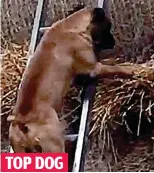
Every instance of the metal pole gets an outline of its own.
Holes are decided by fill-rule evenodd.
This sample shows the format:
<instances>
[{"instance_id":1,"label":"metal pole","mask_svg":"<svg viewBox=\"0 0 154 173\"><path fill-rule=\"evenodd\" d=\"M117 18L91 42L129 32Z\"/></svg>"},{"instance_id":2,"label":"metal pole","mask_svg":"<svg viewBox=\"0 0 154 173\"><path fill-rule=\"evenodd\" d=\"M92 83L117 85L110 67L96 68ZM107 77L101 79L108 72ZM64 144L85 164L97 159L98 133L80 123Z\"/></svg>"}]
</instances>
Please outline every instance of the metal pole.
<instances>
[{"instance_id":1,"label":"metal pole","mask_svg":"<svg viewBox=\"0 0 154 173\"><path fill-rule=\"evenodd\" d=\"M38 34L39 28L41 17L43 7L44 1L45 0L38 0L37 8L36 10L34 22L33 27L31 39L29 49L28 56L27 54L28 60L27 59L26 69L29 64L31 57L32 59L32 54L33 54L36 47L37 38ZM9 152L12 153L14 153L13 148L10 146ZM21 80L18 90L20 89L21 85L22 79ZM24 77L24 74L23 75Z\"/></svg>"},{"instance_id":2,"label":"metal pole","mask_svg":"<svg viewBox=\"0 0 154 173\"><path fill-rule=\"evenodd\" d=\"M86 148L88 144L88 138L86 134L87 132L87 126L88 116L90 108L90 104L95 92L94 90L95 86L95 82L93 81L92 80L90 84L86 86L82 109L80 124L78 137L76 149L75 155L73 168L72 172L75 172L84 171L84 167L85 159L86 152L84 150L88 149ZM104 2L104 0L98 0L98 7L103 8Z\"/></svg>"}]
</instances>

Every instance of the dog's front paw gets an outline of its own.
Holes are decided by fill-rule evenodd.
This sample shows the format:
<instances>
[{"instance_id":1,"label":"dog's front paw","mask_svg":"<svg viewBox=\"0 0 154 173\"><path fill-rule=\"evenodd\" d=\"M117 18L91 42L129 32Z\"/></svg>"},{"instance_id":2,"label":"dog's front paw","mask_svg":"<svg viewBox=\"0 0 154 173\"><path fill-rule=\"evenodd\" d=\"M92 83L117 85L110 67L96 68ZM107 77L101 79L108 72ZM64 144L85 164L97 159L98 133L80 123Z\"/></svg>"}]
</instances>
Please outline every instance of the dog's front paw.
<instances>
[{"instance_id":1,"label":"dog's front paw","mask_svg":"<svg viewBox=\"0 0 154 173\"><path fill-rule=\"evenodd\" d=\"M102 68L102 64L99 62L97 62L94 68L90 73L90 77L95 77L100 74Z\"/></svg>"},{"instance_id":2,"label":"dog's front paw","mask_svg":"<svg viewBox=\"0 0 154 173\"><path fill-rule=\"evenodd\" d=\"M130 67L123 67L123 70L122 71L125 75L132 76L134 75L134 69Z\"/></svg>"}]
</instances>

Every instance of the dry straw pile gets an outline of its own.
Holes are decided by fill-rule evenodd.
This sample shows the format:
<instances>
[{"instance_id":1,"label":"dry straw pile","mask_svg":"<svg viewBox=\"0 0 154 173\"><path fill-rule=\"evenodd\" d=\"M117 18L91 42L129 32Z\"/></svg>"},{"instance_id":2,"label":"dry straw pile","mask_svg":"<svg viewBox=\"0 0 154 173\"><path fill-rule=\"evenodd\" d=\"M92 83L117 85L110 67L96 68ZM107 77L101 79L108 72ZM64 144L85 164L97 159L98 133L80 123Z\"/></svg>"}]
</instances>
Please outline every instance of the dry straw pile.
<instances>
[{"instance_id":1,"label":"dry straw pile","mask_svg":"<svg viewBox=\"0 0 154 173\"><path fill-rule=\"evenodd\" d=\"M20 46L12 43L8 45L6 42L5 47L5 49L3 46L2 51L2 62L1 81L1 95L2 93L1 102L1 113L2 133L2 150L3 148L7 149L8 148L4 145L7 143L8 139L8 124L6 120L7 116L11 114L16 100L16 94L23 72L24 71L27 60L26 55L27 55L28 43L25 44Z\"/></svg>"},{"instance_id":2,"label":"dry straw pile","mask_svg":"<svg viewBox=\"0 0 154 173\"><path fill-rule=\"evenodd\" d=\"M3 52L2 56L3 64L1 83L2 91L2 112L1 116L4 115L8 115L11 111L13 107L13 104L16 98L16 91L22 76L27 61L26 57L27 53L27 44L25 45L19 46L14 44L10 45L13 47L9 48L6 48ZM3 108L5 105L5 109Z\"/></svg>"},{"instance_id":3,"label":"dry straw pile","mask_svg":"<svg viewBox=\"0 0 154 173\"><path fill-rule=\"evenodd\" d=\"M108 131L116 130L119 125L124 125L129 133L133 134L134 133L138 136L140 135L141 127L141 122L144 115L150 124L154 116L154 69L149 67L144 67L137 65L131 65L135 70L136 75L131 79L127 80L121 79L102 79L98 82L97 91L95 97L95 101L93 106L92 115L93 113L92 120L92 127L90 133L91 135L95 135L100 138L104 137L104 144L108 140L107 135ZM134 124L133 117L136 118L135 115L138 115L138 118L137 131L133 132L129 125ZM128 122L129 118L126 116L132 116L132 122Z\"/></svg>"},{"instance_id":4,"label":"dry straw pile","mask_svg":"<svg viewBox=\"0 0 154 173\"><path fill-rule=\"evenodd\" d=\"M154 67L153 69L154 62L152 62L150 67L146 67L146 65L135 65L131 64L130 66L135 69L135 76L131 79L122 79L118 78L114 79L99 79L96 90L95 99L93 104L90 131L90 143L91 143L89 152L87 156L86 165L86 171L148 171L154 169L153 165L154 157L154 147L153 149L154 141Z\"/></svg>"}]
</instances>

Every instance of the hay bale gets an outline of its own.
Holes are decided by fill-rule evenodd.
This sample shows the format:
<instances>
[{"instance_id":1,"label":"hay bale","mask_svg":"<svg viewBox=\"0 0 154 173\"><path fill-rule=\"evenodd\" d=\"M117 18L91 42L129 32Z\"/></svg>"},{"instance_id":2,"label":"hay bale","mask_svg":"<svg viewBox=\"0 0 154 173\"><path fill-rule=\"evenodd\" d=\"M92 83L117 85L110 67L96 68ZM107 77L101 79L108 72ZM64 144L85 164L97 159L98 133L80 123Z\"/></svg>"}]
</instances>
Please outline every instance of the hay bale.
<instances>
[{"instance_id":1,"label":"hay bale","mask_svg":"<svg viewBox=\"0 0 154 173\"><path fill-rule=\"evenodd\" d=\"M146 47L152 44L152 39L154 36L154 12L153 14L154 8L154 0L140 0L136 1L128 0L127 1L121 0L116 0L114 1L109 1L107 6L110 9L107 12L111 19L113 24L113 32L116 39L117 45L124 53L126 57L127 55L129 60L135 58L135 60L138 55L142 55L144 60L148 57L144 54L148 54ZM32 1L28 0L27 1L23 0L21 1L17 0L9 1L4 0L2 4L2 36L3 40L7 39L12 41L16 41L17 43L21 43L25 39L29 39L31 34L32 26L37 3L37 0ZM97 0L88 0L51 0L53 1L48 1L47 6L47 17L45 23L46 27L50 25L57 20L66 17L69 13L75 9L89 5L93 6L97 5Z\"/></svg>"},{"instance_id":2,"label":"hay bale","mask_svg":"<svg viewBox=\"0 0 154 173\"><path fill-rule=\"evenodd\" d=\"M8 116L11 115L13 109L16 101L16 95L21 78L26 65L27 59L26 54L27 56L28 48L28 43L21 45L20 46L12 43L11 46L12 47L8 46L7 45L5 49L3 49L2 60L2 64L1 83L1 92L2 96L1 101L1 121L2 127L1 129L2 137L1 139L2 141L1 145L3 153L8 151L8 125L9 125L6 119L7 119Z\"/></svg>"},{"instance_id":3,"label":"hay bale","mask_svg":"<svg viewBox=\"0 0 154 173\"><path fill-rule=\"evenodd\" d=\"M117 0L113 1L110 1L109 9L110 17L112 21L113 25L113 30L114 36L116 39L116 43L118 48L121 49L123 54L127 61L130 60L134 62L137 62L140 55L141 63L142 63L146 61L150 56L148 55L150 50L148 47L150 45L154 45L154 1L152 0L140 0L136 1L128 0L127 1L121 0Z\"/></svg>"},{"instance_id":4,"label":"hay bale","mask_svg":"<svg viewBox=\"0 0 154 173\"><path fill-rule=\"evenodd\" d=\"M137 70L136 73L138 77L131 79L123 80L118 78L116 79L100 79L97 84L97 90L95 96L95 100L93 105L91 122L90 137L90 141L91 143L89 152L87 156L86 165L86 171L149 171L154 169L152 162L154 159L154 149L153 147L154 143L153 139L154 135L154 69L145 66L135 65L130 65Z\"/></svg>"},{"instance_id":5,"label":"hay bale","mask_svg":"<svg viewBox=\"0 0 154 173\"><path fill-rule=\"evenodd\" d=\"M4 0L2 3L2 34L3 40L7 40L15 42L21 44L23 40L24 39L29 40L31 35L32 28L35 15L35 13L37 5L37 0L32 0L34 1L28 0ZM49 26L54 22L65 17L72 11L78 8L83 7L89 5L94 6L92 5L96 5L97 1L95 0L81 0L83 1L77 0L73 0L75 1L69 0L50 0L45 2L47 2L47 17L45 22L45 26Z\"/></svg>"}]
</instances>

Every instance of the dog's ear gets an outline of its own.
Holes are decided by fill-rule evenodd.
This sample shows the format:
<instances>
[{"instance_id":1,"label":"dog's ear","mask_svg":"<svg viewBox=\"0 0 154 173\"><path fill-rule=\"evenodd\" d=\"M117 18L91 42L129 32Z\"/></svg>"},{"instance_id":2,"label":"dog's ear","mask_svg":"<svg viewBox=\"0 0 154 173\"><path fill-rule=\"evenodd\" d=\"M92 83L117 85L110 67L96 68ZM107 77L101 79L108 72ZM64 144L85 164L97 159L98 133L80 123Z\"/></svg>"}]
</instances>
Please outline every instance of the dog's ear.
<instances>
[{"instance_id":1,"label":"dog's ear","mask_svg":"<svg viewBox=\"0 0 154 173\"><path fill-rule=\"evenodd\" d=\"M106 34L106 32L109 33L110 33L110 32L112 25L112 24L109 18L107 18L103 9L101 8L94 8L92 13L92 17L91 24L93 29L92 29L95 34L98 32L101 33L99 32Z\"/></svg>"},{"instance_id":2,"label":"dog's ear","mask_svg":"<svg viewBox=\"0 0 154 173\"><path fill-rule=\"evenodd\" d=\"M18 122L17 124L20 130L25 134L27 134L29 130L27 126L26 127L25 123Z\"/></svg>"},{"instance_id":3,"label":"dog's ear","mask_svg":"<svg viewBox=\"0 0 154 173\"><path fill-rule=\"evenodd\" d=\"M11 115L10 114L7 118L7 121L14 121L15 120L15 116Z\"/></svg>"},{"instance_id":4,"label":"dog's ear","mask_svg":"<svg viewBox=\"0 0 154 173\"><path fill-rule=\"evenodd\" d=\"M89 31L92 39L93 47L94 52L97 58L97 61L100 61L101 58L104 58L99 56L101 55L99 55L102 50L109 49L113 49L115 44L115 40L111 32L111 28L112 24L110 20L110 19L107 18L103 9L101 8L94 8L92 12L92 15L91 22L88 28Z\"/></svg>"},{"instance_id":5,"label":"dog's ear","mask_svg":"<svg viewBox=\"0 0 154 173\"><path fill-rule=\"evenodd\" d=\"M29 129L28 128L25 124L26 123L16 122L16 123L14 122L15 124L18 123L17 124L19 128L24 134L28 133ZM7 121L16 121L15 120L15 116L13 115L9 115L7 119Z\"/></svg>"}]
</instances>

